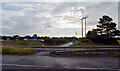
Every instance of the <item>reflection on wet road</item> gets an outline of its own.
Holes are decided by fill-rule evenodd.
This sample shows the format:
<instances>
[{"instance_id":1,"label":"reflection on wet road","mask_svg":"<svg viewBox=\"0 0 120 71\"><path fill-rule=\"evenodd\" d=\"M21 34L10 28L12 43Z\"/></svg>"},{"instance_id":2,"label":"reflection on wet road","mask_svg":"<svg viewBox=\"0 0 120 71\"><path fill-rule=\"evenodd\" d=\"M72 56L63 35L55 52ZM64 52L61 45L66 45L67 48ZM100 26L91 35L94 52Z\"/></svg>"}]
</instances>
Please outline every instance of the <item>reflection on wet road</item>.
<instances>
[{"instance_id":1,"label":"reflection on wet road","mask_svg":"<svg viewBox=\"0 0 120 71\"><path fill-rule=\"evenodd\" d=\"M16 55L12 56L8 55L3 55L2 61L3 63L3 69L13 69L11 68L16 69L14 68L18 69L25 68L25 69L28 68L35 68L35 69L39 68L43 68L58 69L64 69L62 68L73 69L88 68L118 68L118 58L116 57L112 58L114 57L58 57L42 56L35 55L25 56L16 56L18 55L14 56Z\"/></svg>"}]
</instances>

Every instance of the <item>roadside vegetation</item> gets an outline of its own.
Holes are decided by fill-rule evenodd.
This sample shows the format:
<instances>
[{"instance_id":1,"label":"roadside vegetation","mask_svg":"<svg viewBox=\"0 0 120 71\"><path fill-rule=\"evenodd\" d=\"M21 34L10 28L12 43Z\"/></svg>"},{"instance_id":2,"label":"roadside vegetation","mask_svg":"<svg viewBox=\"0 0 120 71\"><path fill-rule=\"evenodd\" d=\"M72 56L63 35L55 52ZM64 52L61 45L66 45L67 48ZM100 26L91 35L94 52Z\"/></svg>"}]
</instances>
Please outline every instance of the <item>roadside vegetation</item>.
<instances>
[{"instance_id":1,"label":"roadside vegetation","mask_svg":"<svg viewBox=\"0 0 120 71\"><path fill-rule=\"evenodd\" d=\"M2 45L15 46L15 45L20 46L42 46L42 43L41 42L37 42L25 41L2 41Z\"/></svg>"},{"instance_id":2,"label":"roadside vegetation","mask_svg":"<svg viewBox=\"0 0 120 71\"><path fill-rule=\"evenodd\" d=\"M13 47L2 47L1 50L2 48L2 52L0 53L4 54L17 55L28 55L37 53L38 51L27 48L23 48Z\"/></svg>"},{"instance_id":3,"label":"roadside vegetation","mask_svg":"<svg viewBox=\"0 0 120 71\"><path fill-rule=\"evenodd\" d=\"M107 44L99 43L91 42L93 41L86 38L82 39L78 39L77 42L70 46L120 46L120 44Z\"/></svg>"},{"instance_id":4,"label":"roadside vegetation","mask_svg":"<svg viewBox=\"0 0 120 71\"><path fill-rule=\"evenodd\" d=\"M44 44L44 45L49 46L56 46L63 45L64 44L72 41L72 38L67 38L63 37L65 38L49 38L45 39Z\"/></svg>"},{"instance_id":5,"label":"roadside vegetation","mask_svg":"<svg viewBox=\"0 0 120 71\"><path fill-rule=\"evenodd\" d=\"M19 46L17 47L22 46L44 46L42 47L47 46L59 46L72 41L73 40L65 39L55 38L57 39L45 39L45 41L44 42L32 41L2 41L2 45L7 47L16 46L16 47Z\"/></svg>"},{"instance_id":6,"label":"roadside vegetation","mask_svg":"<svg viewBox=\"0 0 120 71\"><path fill-rule=\"evenodd\" d=\"M17 35L12 36L14 37L10 36L2 36L2 39L5 41L2 41L2 45L6 45L10 46L8 45L13 46L17 46L15 45L20 46L58 46L72 41L72 37L51 37L53 38L47 37L37 37L35 40L33 37L29 36L21 37ZM25 39L27 40L24 40Z\"/></svg>"},{"instance_id":7,"label":"roadside vegetation","mask_svg":"<svg viewBox=\"0 0 120 71\"><path fill-rule=\"evenodd\" d=\"M50 52L50 56L59 56L63 57L67 56L65 57L74 56L79 56L77 57L82 56L88 56L86 57L91 56L89 57L94 56L106 56L115 57L119 57L120 55L120 54L117 53L117 51L103 51L103 54L99 52L99 49L98 51L96 50L94 51L75 51L61 52L55 52L57 51Z\"/></svg>"}]
</instances>

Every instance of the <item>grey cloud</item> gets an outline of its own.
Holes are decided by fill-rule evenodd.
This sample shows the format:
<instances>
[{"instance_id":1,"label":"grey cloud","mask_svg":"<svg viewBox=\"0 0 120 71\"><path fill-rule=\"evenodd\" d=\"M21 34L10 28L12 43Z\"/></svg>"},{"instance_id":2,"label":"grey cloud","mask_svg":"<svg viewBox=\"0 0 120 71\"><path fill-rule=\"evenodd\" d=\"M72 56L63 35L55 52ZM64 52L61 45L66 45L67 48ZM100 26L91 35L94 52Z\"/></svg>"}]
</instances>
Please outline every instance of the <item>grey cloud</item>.
<instances>
[{"instance_id":1,"label":"grey cloud","mask_svg":"<svg viewBox=\"0 0 120 71\"><path fill-rule=\"evenodd\" d=\"M92 5L94 6L87 7L88 19L89 22L94 24L96 24L99 19L101 17L104 15L108 15L114 19L117 24L117 13L118 15L117 9L118 11L117 7L117 3L111 3L107 2L109 3L101 3L97 5ZM96 22L96 23L95 23L95 22Z\"/></svg>"},{"instance_id":2,"label":"grey cloud","mask_svg":"<svg viewBox=\"0 0 120 71\"><path fill-rule=\"evenodd\" d=\"M107 14L111 16L116 22L117 18L117 3L102 3L98 2L94 3L90 2L82 3L84 2L71 2L69 3L63 2L59 3L29 3L31 4L37 7L36 8L35 10L33 6L33 10L24 9L20 10L26 14L23 16L18 16L10 15L5 13L3 13L7 15L3 17L3 26L7 26L12 28L14 29L9 29L9 30L4 28L3 30L3 34L11 35L15 34L26 35L24 34L40 33L42 35L58 35L56 34L61 35L57 33L67 34L67 32L63 32L63 30L59 28L56 28L56 26L59 26L59 23L56 22L55 18L58 18L59 21L61 16L62 17L64 21L69 21L65 23L67 24L68 23L77 24L75 23L80 23L82 22L78 22L79 18L74 18L74 16L64 16L60 14L66 13L65 12L70 10L70 8L74 7L76 8L81 7L85 7L87 12L88 17L88 21L87 26L90 26L91 26L91 28L91 29L95 27L92 27L91 25L96 25L98 22L98 18L100 18L103 14ZM77 31L78 30L80 31L78 27L77 29L73 30L71 30L72 34L74 34L75 30ZM40 8L36 6L38 5L36 4L40 4ZM22 5L18 5L18 7L23 5L21 4ZM39 11L42 9L44 11ZM38 17L36 16L37 14L38 16ZM63 26L65 25L64 23ZM27 4L29 4L28 2ZM88 28L90 29L90 27ZM65 28L64 30L66 30ZM48 16L50 17L47 17ZM69 26L68 27L69 29Z\"/></svg>"}]
</instances>

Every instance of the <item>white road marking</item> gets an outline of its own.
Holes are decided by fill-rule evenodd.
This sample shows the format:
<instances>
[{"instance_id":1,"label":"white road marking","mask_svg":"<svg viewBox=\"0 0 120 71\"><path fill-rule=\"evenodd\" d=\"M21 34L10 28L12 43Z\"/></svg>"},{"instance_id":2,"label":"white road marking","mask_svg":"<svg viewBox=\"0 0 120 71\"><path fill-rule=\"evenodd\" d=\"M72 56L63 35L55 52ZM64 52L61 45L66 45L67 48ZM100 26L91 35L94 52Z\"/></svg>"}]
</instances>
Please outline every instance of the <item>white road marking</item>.
<instances>
[{"instance_id":1,"label":"white road marking","mask_svg":"<svg viewBox=\"0 0 120 71\"><path fill-rule=\"evenodd\" d=\"M46 68L50 68L50 66L42 66L30 65L24 65L12 64L0 64L0 65L13 66L26 67L41 67L42 69L42 67Z\"/></svg>"},{"instance_id":2,"label":"white road marking","mask_svg":"<svg viewBox=\"0 0 120 71\"><path fill-rule=\"evenodd\" d=\"M81 69L93 69L97 70L95 69L100 70L117 70L119 69L115 69L103 68L78 68Z\"/></svg>"}]
</instances>

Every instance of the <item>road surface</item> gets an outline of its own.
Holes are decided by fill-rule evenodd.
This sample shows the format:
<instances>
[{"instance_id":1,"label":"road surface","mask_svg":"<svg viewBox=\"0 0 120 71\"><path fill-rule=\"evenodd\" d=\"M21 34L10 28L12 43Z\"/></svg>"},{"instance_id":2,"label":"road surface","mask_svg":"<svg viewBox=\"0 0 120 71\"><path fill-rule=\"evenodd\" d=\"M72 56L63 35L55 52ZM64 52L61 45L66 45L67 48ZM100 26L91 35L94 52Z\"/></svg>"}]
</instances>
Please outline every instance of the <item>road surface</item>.
<instances>
[{"instance_id":1,"label":"road surface","mask_svg":"<svg viewBox=\"0 0 120 71\"><path fill-rule=\"evenodd\" d=\"M97 69L101 68L106 69L104 68L111 69L118 69L118 58L116 57L58 57L42 56L36 55L24 56L10 55L12 56L8 55L3 55L2 60L3 65L2 65L3 67L1 68L6 69L30 69L28 68L35 69L84 69L82 68L86 69L93 68L99 68Z\"/></svg>"}]
</instances>

